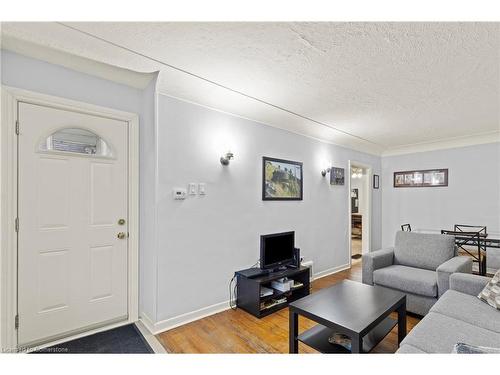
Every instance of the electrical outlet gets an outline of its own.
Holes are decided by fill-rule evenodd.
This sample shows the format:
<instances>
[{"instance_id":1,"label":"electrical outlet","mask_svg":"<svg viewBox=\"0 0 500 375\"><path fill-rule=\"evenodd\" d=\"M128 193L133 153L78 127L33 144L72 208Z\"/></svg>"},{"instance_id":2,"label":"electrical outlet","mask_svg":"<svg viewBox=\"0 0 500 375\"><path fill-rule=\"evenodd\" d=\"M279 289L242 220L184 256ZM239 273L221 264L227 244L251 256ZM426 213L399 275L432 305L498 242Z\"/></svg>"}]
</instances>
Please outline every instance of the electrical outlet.
<instances>
[{"instance_id":1,"label":"electrical outlet","mask_svg":"<svg viewBox=\"0 0 500 375\"><path fill-rule=\"evenodd\" d=\"M198 187L198 191L200 195L206 195L206 184L204 183L199 183Z\"/></svg>"}]
</instances>

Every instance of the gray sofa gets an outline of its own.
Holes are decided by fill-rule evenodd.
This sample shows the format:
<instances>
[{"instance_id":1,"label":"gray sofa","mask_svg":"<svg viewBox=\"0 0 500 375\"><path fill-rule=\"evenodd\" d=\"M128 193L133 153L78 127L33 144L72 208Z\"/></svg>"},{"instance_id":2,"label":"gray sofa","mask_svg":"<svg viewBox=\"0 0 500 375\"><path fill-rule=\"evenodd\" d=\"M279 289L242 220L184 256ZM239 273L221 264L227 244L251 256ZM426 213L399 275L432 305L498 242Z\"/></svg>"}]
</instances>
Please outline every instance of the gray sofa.
<instances>
[{"instance_id":1,"label":"gray sofa","mask_svg":"<svg viewBox=\"0 0 500 375\"><path fill-rule=\"evenodd\" d=\"M366 284L373 285L379 285L404 292L407 296L407 311L421 315L425 315L436 302L449 288L449 276L455 272L472 273L472 260L467 257L457 257L454 237L440 234L429 234L401 231L396 233L395 246L390 248L376 251L363 255L362 281Z\"/></svg>"},{"instance_id":2,"label":"gray sofa","mask_svg":"<svg viewBox=\"0 0 500 375\"><path fill-rule=\"evenodd\" d=\"M450 276L450 288L437 302L430 310L428 314L416 325L402 342L397 353L451 353L455 344L462 343L478 346L500 348L500 311L480 300L477 296L488 282L489 278L475 275L456 273Z\"/></svg>"}]
</instances>

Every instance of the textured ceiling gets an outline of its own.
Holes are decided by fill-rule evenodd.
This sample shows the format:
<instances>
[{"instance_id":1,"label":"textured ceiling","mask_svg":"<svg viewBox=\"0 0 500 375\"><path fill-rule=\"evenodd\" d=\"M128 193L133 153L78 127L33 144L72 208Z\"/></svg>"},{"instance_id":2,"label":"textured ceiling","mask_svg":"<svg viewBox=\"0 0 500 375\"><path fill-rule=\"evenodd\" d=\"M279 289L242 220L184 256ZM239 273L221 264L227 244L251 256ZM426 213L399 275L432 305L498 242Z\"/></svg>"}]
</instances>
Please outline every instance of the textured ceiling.
<instances>
[{"instance_id":1,"label":"textured ceiling","mask_svg":"<svg viewBox=\"0 0 500 375\"><path fill-rule=\"evenodd\" d=\"M493 23L71 23L66 24L85 33L57 24L49 27L30 24L5 24L2 31L9 35L129 68L169 70L161 91L197 102L193 84L186 81L199 80L193 74L274 106L273 111L288 110L266 115L261 102L248 106L239 114L295 131L310 135L343 144L358 143L358 149L364 146L386 150L406 145L499 131L500 120L500 25ZM322 134L318 127L338 129L336 137ZM125 57L131 50L159 61L145 61L144 56ZM117 49L117 45L129 48L111 56L110 47ZM238 112L212 101L204 104ZM162 66L160 61L191 74ZM105 47L106 41L116 45Z\"/></svg>"}]
</instances>

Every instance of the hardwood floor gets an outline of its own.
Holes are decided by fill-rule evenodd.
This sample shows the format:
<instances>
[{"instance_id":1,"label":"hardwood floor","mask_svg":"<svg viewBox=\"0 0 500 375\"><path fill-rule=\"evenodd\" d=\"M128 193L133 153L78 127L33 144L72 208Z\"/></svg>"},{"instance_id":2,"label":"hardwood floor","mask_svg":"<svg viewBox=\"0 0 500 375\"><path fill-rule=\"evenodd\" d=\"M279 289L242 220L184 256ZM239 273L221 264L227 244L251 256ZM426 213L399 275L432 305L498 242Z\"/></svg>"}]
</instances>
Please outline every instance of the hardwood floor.
<instances>
[{"instance_id":1,"label":"hardwood floor","mask_svg":"<svg viewBox=\"0 0 500 375\"><path fill-rule=\"evenodd\" d=\"M362 240L357 238L352 238L351 241L351 255L360 254L362 254Z\"/></svg>"},{"instance_id":2,"label":"hardwood floor","mask_svg":"<svg viewBox=\"0 0 500 375\"><path fill-rule=\"evenodd\" d=\"M256 318L240 309L236 310L228 310L199 320L165 332L156 336L168 353L288 353L288 309L286 308L261 319ZM356 263L352 268L317 280L312 283L313 292L332 285L339 281L346 279L361 281L361 263ZM378 353L394 353L397 349L397 326L389 334L372 352ZM312 327L316 324L300 316L299 323L299 332ZM408 332L412 329L419 319L413 316L408 316L407 323ZM300 342L299 347L299 353L318 353Z\"/></svg>"}]
</instances>

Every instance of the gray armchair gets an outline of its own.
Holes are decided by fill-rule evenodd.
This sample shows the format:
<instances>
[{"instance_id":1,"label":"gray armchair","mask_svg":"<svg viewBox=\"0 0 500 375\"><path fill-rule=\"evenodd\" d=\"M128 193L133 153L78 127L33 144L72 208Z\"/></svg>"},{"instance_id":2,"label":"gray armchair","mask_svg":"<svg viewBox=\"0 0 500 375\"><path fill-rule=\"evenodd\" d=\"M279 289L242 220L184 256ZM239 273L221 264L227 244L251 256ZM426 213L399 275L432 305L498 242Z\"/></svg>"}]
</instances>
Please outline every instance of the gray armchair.
<instances>
[{"instance_id":1,"label":"gray armchair","mask_svg":"<svg viewBox=\"0 0 500 375\"><path fill-rule=\"evenodd\" d=\"M493 274L496 270L500 269L500 249L494 248L488 248L486 251L486 266L488 270L488 272L492 272Z\"/></svg>"},{"instance_id":2,"label":"gray armchair","mask_svg":"<svg viewBox=\"0 0 500 375\"><path fill-rule=\"evenodd\" d=\"M366 284L373 285L379 285L404 292L407 296L407 310L420 315L425 315L440 296L450 288L450 276L454 273L472 273L472 260L467 257L457 257L454 240L452 236L437 234L429 234L401 231L396 234L395 247L379 250L363 255L362 281Z\"/></svg>"}]
</instances>

